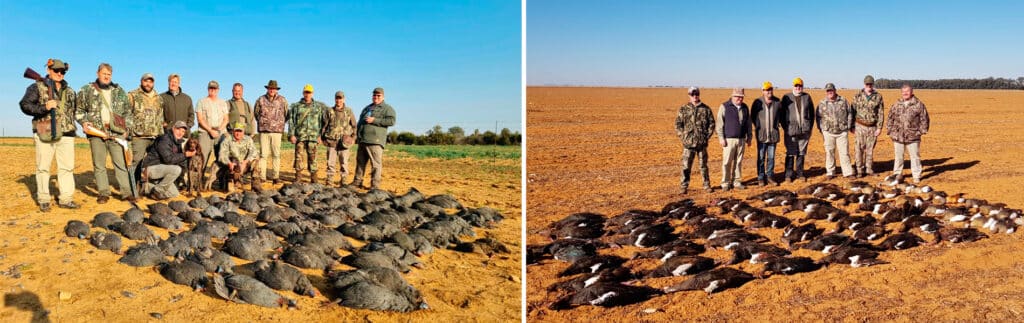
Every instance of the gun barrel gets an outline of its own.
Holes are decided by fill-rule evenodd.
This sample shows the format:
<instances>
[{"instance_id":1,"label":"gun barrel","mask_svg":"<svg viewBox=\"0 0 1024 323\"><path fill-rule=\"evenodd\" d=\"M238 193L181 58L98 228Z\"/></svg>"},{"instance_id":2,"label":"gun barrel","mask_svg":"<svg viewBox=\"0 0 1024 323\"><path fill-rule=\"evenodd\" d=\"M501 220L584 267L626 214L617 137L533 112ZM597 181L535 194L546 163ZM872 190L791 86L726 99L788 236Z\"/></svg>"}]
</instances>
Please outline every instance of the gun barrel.
<instances>
[{"instance_id":1,"label":"gun barrel","mask_svg":"<svg viewBox=\"0 0 1024 323\"><path fill-rule=\"evenodd\" d=\"M42 81L43 79L41 75L32 69L30 68L26 68L25 73L24 71L23 77L34 80L38 81Z\"/></svg>"}]
</instances>

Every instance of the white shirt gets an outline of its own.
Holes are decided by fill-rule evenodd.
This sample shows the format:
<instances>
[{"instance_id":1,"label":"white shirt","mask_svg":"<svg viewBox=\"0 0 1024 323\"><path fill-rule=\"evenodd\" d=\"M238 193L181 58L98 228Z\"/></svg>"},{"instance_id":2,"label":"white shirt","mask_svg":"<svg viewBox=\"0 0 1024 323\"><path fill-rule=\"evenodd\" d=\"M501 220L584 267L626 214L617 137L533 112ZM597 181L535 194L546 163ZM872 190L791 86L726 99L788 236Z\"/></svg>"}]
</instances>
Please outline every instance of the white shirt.
<instances>
[{"instance_id":1,"label":"white shirt","mask_svg":"<svg viewBox=\"0 0 1024 323\"><path fill-rule=\"evenodd\" d=\"M198 120L200 112L206 117L205 122L212 129L223 130L225 129L218 129L223 121L227 116L229 112L227 102L219 98L215 99L210 99L208 96L199 101L196 112Z\"/></svg>"}]
</instances>

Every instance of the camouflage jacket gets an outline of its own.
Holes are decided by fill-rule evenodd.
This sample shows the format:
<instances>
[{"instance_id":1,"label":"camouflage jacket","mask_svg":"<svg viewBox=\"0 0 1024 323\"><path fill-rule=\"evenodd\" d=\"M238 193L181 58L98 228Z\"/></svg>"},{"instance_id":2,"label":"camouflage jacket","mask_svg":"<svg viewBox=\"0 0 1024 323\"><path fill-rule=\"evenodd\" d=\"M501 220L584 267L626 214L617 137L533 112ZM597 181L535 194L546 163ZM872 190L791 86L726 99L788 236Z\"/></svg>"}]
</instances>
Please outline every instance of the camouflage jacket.
<instances>
[{"instance_id":1,"label":"camouflage jacket","mask_svg":"<svg viewBox=\"0 0 1024 323\"><path fill-rule=\"evenodd\" d=\"M245 134L249 136L252 136L255 130L255 124L253 115L250 104L242 98L241 100L233 98L227 101L229 109L229 124L234 124L238 122L246 123Z\"/></svg>"},{"instance_id":2,"label":"camouflage jacket","mask_svg":"<svg viewBox=\"0 0 1024 323\"><path fill-rule=\"evenodd\" d=\"M339 109L336 107L326 109L324 113L323 122L324 127L323 136L325 140L333 141L342 140L343 147L347 148L354 144L356 120L351 108L346 105Z\"/></svg>"},{"instance_id":3,"label":"camouflage jacket","mask_svg":"<svg viewBox=\"0 0 1024 323\"><path fill-rule=\"evenodd\" d=\"M133 137L156 137L164 133L164 126L163 103L161 97L155 90L148 94L144 92L140 87L131 91L127 94L134 121L134 126L131 132Z\"/></svg>"},{"instance_id":4,"label":"camouflage jacket","mask_svg":"<svg viewBox=\"0 0 1024 323\"><path fill-rule=\"evenodd\" d=\"M882 95L877 91L873 91L871 95L866 95L863 91L859 91L853 100L852 105L855 111L855 118L857 122L867 126L875 126L880 128L884 126L884 101Z\"/></svg>"},{"instance_id":5,"label":"camouflage jacket","mask_svg":"<svg viewBox=\"0 0 1024 323\"><path fill-rule=\"evenodd\" d=\"M58 131L66 136L74 136L77 129L74 120L76 95L73 89L69 88L66 81L61 81L62 85L61 90L55 92L55 98L58 102L56 110ZM44 82L35 82L27 88L25 94L20 102L21 109L25 114L33 117L33 121L49 116L49 112L46 108L46 102L50 100L49 86ZM46 80L50 80L47 76Z\"/></svg>"},{"instance_id":6,"label":"camouflage jacket","mask_svg":"<svg viewBox=\"0 0 1024 323\"><path fill-rule=\"evenodd\" d=\"M925 105L915 96L907 100L900 100L891 107L888 117L888 133L894 142L904 143L919 142L921 136L928 133L930 121Z\"/></svg>"},{"instance_id":7,"label":"camouflage jacket","mask_svg":"<svg viewBox=\"0 0 1024 323\"><path fill-rule=\"evenodd\" d=\"M296 137L298 141L317 141L322 136L322 119L324 110L328 109L324 103L314 100L307 104L301 100L299 101L292 104L288 113L289 119L289 135Z\"/></svg>"},{"instance_id":8,"label":"camouflage jacket","mask_svg":"<svg viewBox=\"0 0 1024 323\"><path fill-rule=\"evenodd\" d=\"M835 101L831 101L826 98L822 99L817 108L817 122L820 131L832 134L840 134L853 128L854 112L847 101L841 96L837 95Z\"/></svg>"},{"instance_id":9,"label":"camouflage jacket","mask_svg":"<svg viewBox=\"0 0 1024 323\"><path fill-rule=\"evenodd\" d=\"M278 95L272 100L266 95L262 95L257 100L255 104L253 113L258 125L258 131L262 133L284 133L286 121L288 120L288 104L284 96Z\"/></svg>"},{"instance_id":10,"label":"camouflage jacket","mask_svg":"<svg viewBox=\"0 0 1024 323\"><path fill-rule=\"evenodd\" d=\"M715 120L711 110L705 103L701 102L695 106L693 103L688 103L679 108L675 122L675 128L684 148L702 148L707 146L708 141L714 132L715 128Z\"/></svg>"},{"instance_id":11,"label":"camouflage jacket","mask_svg":"<svg viewBox=\"0 0 1024 323\"><path fill-rule=\"evenodd\" d=\"M217 161L222 164L227 165L233 157L239 161L246 160L250 161L258 159L259 154L251 137L244 135L240 141L235 141L233 137L228 137L221 142Z\"/></svg>"},{"instance_id":12,"label":"camouflage jacket","mask_svg":"<svg viewBox=\"0 0 1024 323\"><path fill-rule=\"evenodd\" d=\"M95 82L90 82L82 87L79 92L76 99L76 108L75 119L81 124L88 122L92 123L96 127L105 131L109 134L116 137L124 137L128 134L128 130L134 128L134 122L127 95L121 87L113 83L111 85L111 119L110 124L104 126L101 115L102 106L106 104L104 99L98 86ZM123 126L121 123L118 119L123 120Z\"/></svg>"}]
</instances>

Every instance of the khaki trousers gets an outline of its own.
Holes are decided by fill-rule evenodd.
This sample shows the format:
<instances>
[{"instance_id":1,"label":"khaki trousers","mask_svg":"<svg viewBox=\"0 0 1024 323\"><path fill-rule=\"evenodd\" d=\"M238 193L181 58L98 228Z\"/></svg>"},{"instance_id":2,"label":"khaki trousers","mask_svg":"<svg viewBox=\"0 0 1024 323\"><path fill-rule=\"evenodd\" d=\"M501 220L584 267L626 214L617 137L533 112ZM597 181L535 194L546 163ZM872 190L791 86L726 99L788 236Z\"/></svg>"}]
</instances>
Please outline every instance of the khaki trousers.
<instances>
[{"instance_id":1,"label":"khaki trousers","mask_svg":"<svg viewBox=\"0 0 1024 323\"><path fill-rule=\"evenodd\" d=\"M920 156L920 142L903 143L894 142L895 153L894 156L894 161L893 174L901 175L904 167L904 152L906 151L910 156L912 175L914 179L920 180L922 172L922 166Z\"/></svg>"},{"instance_id":2,"label":"khaki trousers","mask_svg":"<svg viewBox=\"0 0 1024 323\"><path fill-rule=\"evenodd\" d=\"M36 158L36 171L35 176L36 182L37 202L41 204L46 203L50 203L51 197L49 188L50 172L52 162L56 157L57 165L57 172L58 186L60 194L58 202L64 204L72 202L72 198L75 188L75 184L73 175L74 163L74 137L70 137L66 136L55 142L49 143L42 142L37 135L34 135Z\"/></svg>"},{"instance_id":3,"label":"khaki trousers","mask_svg":"<svg viewBox=\"0 0 1024 323\"><path fill-rule=\"evenodd\" d=\"M345 180L348 175L350 169L348 159L349 149L344 147L340 141L338 142L324 142L327 147L327 181L329 184L335 174L338 173L338 165L340 161L340 182L345 184Z\"/></svg>"},{"instance_id":4,"label":"khaki trousers","mask_svg":"<svg viewBox=\"0 0 1024 323\"><path fill-rule=\"evenodd\" d=\"M381 180L383 149L383 145L367 144L358 144L356 167L354 178L352 183L357 186L361 186L363 181L362 179L365 172L367 162L369 162L371 166L371 188L379 188Z\"/></svg>"},{"instance_id":5,"label":"khaki trousers","mask_svg":"<svg viewBox=\"0 0 1024 323\"><path fill-rule=\"evenodd\" d=\"M124 157L124 151L123 147L113 140L106 140L96 137L88 138L92 157L94 176L98 192L100 196L110 196L111 192L106 165L106 159L108 155L112 162L121 197L125 199L131 196L131 189L129 186L128 172Z\"/></svg>"},{"instance_id":6,"label":"khaki trousers","mask_svg":"<svg viewBox=\"0 0 1024 323\"><path fill-rule=\"evenodd\" d=\"M734 186L739 186L742 181L741 169L744 150L744 140L737 138L726 138L726 147L723 147L723 154L721 187L726 188L730 186L730 182Z\"/></svg>"},{"instance_id":7,"label":"khaki trousers","mask_svg":"<svg viewBox=\"0 0 1024 323\"><path fill-rule=\"evenodd\" d=\"M825 153L825 165L826 173L829 177L835 175L835 160L837 156L840 163L843 176L852 176L853 172L849 152L848 134L845 131L840 134L834 134L823 132Z\"/></svg>"},{"instance_id":8,"label":"khaki trousers","mask_svg":"<svg viewBox=\"0 0 1024 323\"><path fill-rule=\"evenodd\" d=\"M258 174L264 179L279 179L281 164L281 152L280 154L282 134L280 133L259 133L260 153L261 157L259 163ZM268 159L272 160L272 173L267 174L267 161Z\"/></svg>"}]
</instances>

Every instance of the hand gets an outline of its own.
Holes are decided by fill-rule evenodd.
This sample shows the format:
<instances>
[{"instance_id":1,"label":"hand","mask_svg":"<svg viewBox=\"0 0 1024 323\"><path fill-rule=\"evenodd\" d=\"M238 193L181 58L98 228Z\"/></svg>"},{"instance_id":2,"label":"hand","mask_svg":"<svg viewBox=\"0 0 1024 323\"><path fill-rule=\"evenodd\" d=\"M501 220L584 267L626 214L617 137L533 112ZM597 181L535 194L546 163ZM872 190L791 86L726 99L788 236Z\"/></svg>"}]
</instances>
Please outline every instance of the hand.
<instances>
[{"instance_id":1,"label":"hand","mask_svg":"<svg viewBox=\"0 0 1024 323\"><path fill-rule=\"evenodd\" d=\"M209 133L212 138L216 138L220 136L220 134L217 130L211 129Z\"/></svg>"},{"instance_id":2,"label":"hand","mask_svg":"<svg viewBox=\"0 0 1024 323\"><path fill-rule=\"evenodd\" d=\"M57 101L50 99L52 100L48 100L45 105L48 111L53 109L57 107Z\"/></svg>"},{"instance_id":3,"label":"hand","mask_svg":"<svg viewBox=\"0 0 1024 323\"><path fill-rule=\"evenodd\" d=\"M84 122L83 124L82 122L83 129L89 127L93 126L91 122Z\"/></svg>"},{"instance_id":4,"label":"hand","mask_svg":"<svg viewBox=\"0 0 1024 323\"><path fill-rule=\"evenodd\" d=\"M720 137L719 142L722 147L727 147L727 143L725 139Z\"/></svg>"},{"instance_id":5,"label":"hand","mask_svg":"<svg viewBox=\"0 0 1024 323\"><path fill-rule=\"evenodd\" d=\"M881 128L877 128L879 129L876 129L874 136L877 137L879 136L881 132Z\"/></svg>"},{"instance_id":6,"label":"hand","mask_svg":"<svg viewBox=\"0 0 1024 323\"><path fill-rule=\"evenodd\" d=\"M230 169L234 169L235 165L235 163L233 162L229 162L228 167Z\"/></svg>"},{"instance_id":7,"label":"hand","mask_svg":"<svg viewBox=\"0 0 1024 323\"><path fill-rule=\"evenodd\" d=\"M748 138L746 141L746 145L749 146L751 145L752 141L752 140Z\"/></svg>"},{"instance_id":8,"label":"hand","mask_svg":"<svg viewBox=\"0 0 1024 323\"><path fill-rule=\"evenodd\" d=\"M317 144L320 145L322 145L322 141L319 137L317 140Z\"/></svg>"},{"instance_id":9,"label":"hand","mask_svg":"<svg viewBox=\"0 0 1024 323\"><path fill-rule=\"evenodd\" d=\"M365 119L366 123L370 124L374 123L375 119L374 117L370 116Z\"/></svg>"},{"instance_id":10,"label":"hand","mask_svg":"<svg viewBox=\"0 0 1024 323\"><path fill-rule=\"evenodd\" d=\"M296 136L292 135L294 136L290 136L290 141L292 144L296 144L297 140Z\"/></svg>"}]
</instances>

